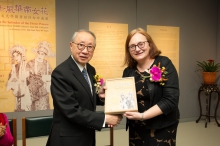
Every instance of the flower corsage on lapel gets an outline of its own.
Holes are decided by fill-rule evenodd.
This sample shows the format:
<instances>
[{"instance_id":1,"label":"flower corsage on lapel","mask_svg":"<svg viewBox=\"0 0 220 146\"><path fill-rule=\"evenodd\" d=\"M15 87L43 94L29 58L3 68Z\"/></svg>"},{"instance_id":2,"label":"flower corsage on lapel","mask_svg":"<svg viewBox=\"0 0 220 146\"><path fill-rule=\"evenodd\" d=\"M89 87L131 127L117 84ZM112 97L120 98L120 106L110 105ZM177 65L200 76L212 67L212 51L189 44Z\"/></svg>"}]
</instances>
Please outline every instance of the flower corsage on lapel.
<instances>
[{"instance_id":1,"label":"flower corsage on lapel","mask_svg":"<svg viewBox=\"0 0 220 146\"><path fill-rule=\"evenodd\" d=\"M160 63L159 61L158 66L154 65L153 66L151 69L147 70L144 70L151 75L147 76L143 76L143 79L150 78L149 80L152 82L159 82L162 86L166 84L163 82L168 80L168 78L165 78L165 75L169 72L167 72L165 67L160 67Z\"/></svg>"},{"instance_id":2,"label":"flower corsage on lapel","mask_svg":"<svg viewBox=\"0 0 220 146\"><path fill-rule=\"evenodd\" d=\"M96 93L99 94L99 92L102 88L102 87L104 84L104 79L101 77L103 76L97 75L94 76L95 82L94 86L96 87Z\"/></svg>"}]
</instances>

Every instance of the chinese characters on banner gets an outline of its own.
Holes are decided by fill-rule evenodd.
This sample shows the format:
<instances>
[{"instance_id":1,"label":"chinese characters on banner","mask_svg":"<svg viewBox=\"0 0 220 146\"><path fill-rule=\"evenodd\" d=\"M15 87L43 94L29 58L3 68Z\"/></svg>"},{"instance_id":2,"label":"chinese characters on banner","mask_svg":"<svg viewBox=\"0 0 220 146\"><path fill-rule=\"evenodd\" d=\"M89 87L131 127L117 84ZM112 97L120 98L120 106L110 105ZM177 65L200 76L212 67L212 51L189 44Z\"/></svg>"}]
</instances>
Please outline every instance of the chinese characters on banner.
<instances>
[{"instance_id":1,"label":"chinese characters on banner","mask_svg":"<svg viewBox=\"0 0 220 146\"><path fill-rule=\"evenodd\" d=\"M55 0L40 0L36 1L24 0L13 0L9 1L0 1L0 94L0 112L8 112L31 111L51 109L52 108L52 99L50 93L51 72L56 67L56 54L55 11Z\"/></svg>"}]
</instances>

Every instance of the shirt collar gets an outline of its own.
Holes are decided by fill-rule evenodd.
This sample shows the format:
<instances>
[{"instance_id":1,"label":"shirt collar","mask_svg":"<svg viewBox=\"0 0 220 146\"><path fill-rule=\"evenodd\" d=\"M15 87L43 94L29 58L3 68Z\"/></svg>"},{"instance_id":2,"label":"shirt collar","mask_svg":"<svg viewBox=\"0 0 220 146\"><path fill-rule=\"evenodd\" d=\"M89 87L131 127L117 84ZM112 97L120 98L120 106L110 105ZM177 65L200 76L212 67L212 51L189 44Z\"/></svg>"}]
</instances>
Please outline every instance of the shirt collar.
<instances>
[{"instance_id":1,"label":"shirt collar","mask_svg":"<svg viewBox=\"0 0 220 146\"><path fill-rule=\"evenodd\" d=\"M83 68L85 68L87 70L86 64L84 67L75 61L74 57L71 55L72 58L77 65L81 72L82 72Z\"/></svg>"}]
</instances>

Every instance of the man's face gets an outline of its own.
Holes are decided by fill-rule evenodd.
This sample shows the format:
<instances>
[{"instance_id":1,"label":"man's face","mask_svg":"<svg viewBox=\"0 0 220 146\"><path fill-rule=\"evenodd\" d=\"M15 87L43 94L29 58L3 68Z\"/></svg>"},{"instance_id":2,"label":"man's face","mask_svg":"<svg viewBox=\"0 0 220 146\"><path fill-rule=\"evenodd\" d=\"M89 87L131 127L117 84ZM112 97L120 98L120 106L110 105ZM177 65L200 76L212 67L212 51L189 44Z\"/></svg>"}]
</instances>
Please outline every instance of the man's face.
<instances>
[{"instance_id":1,"label":"man's face","mask_svg":"<svg viewBox=\"0 0 220 146\"><path fill-rule=\"evenodd\" d=\"M86 32L78 32L76 37L73 44L73 42L70 42L70 47L72 54L72 55L76 62L83 66L90 61L93 55L94 51L88 51L88 48L86 47L83 49L81 50L77 48L81 46L77 46L77 44L83 46L81 45L88 46L95 46L94 37L90 34Z\"/></svg>"}]
</instances>

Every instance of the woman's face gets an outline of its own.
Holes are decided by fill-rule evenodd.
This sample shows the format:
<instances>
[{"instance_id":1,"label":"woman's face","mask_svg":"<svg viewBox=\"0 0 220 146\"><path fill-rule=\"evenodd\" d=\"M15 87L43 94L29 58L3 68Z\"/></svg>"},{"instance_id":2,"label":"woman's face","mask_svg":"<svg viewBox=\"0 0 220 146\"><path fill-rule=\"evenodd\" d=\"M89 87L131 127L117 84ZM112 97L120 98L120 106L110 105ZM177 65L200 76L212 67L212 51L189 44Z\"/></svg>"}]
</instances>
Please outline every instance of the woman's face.
<instances>
[{"instance_id":1,"label":"woman's face","mask_svg":"<svg viewBox=\"0 0 220 146\"><path fill-rule=\"evenodd\" d=\"M131 39L129 43L129 50L130 54L132 57L133 58L138 62L143 61L148 58L150 58L149 53L150 47L148 41L145 36L139 33L136 33Z\"/></svg>"},{"instance_id":2,"label":"woman's face","mask_svg":"<svg viewBox=\"0 0 220 146\"><path fill-rule=\"evenodd\" d=\"M15 61L18 63L22 62L21 61L21 54L20 54L16 52L14 52L13 55L14 62Z\"/></svg>"},{"instance_id":3,"label":"woman's face","mask_svg":"<svg viewBox=\"0 0 220 146\"><path fill-rule=\"evenodd\" d=\"M40 61L43 61L44 57L45 59L46 54L44 52L40 51L38 51L37 59Z\"/></svg>"}]
</instances>

